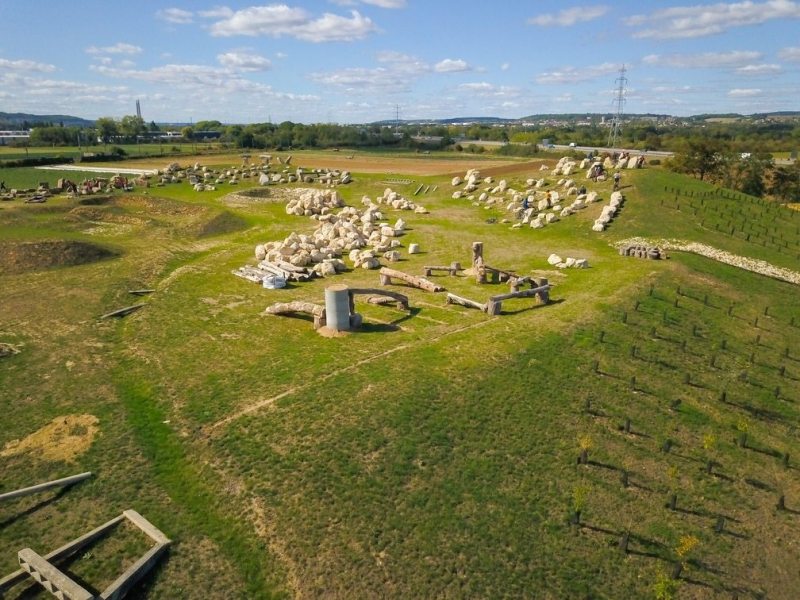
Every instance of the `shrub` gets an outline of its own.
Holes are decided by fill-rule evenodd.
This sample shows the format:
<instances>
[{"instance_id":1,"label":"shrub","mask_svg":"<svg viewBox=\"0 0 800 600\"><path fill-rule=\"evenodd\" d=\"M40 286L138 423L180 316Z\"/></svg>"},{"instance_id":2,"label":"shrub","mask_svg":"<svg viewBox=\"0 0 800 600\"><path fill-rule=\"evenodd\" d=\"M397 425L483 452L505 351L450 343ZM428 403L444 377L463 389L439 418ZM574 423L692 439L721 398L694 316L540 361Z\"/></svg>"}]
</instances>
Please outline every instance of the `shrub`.
<instances>
[{"instance_id":1,"label":"shrub","mask_svg":"<svg viewBox=\"0 0 800 600\"><path fill-rule=\"evenodd\" d=\"M70 163L74 162L74 159L70 157L58 156L55 157L41 156L39 157L31 157L4 161L0 161L0 168L30 167L57 164Z\"/></svg>"}]
</instances>

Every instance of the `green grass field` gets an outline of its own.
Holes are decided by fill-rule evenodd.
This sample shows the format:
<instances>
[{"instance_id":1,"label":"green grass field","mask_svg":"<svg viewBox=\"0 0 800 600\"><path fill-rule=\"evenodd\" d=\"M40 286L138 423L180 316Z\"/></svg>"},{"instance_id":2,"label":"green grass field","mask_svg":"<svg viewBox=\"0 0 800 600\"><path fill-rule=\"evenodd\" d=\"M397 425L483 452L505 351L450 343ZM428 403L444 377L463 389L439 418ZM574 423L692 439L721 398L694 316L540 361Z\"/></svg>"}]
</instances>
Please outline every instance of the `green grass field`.
<instances>
[{"instance_id":1,"label":"green grass field","mask_svg":"<svg viewBox=\"0 0 800 600\"><path fill-rule=\"evenodd\" d=\"M612 242L634 236L681 238L796 269L800 219L797 212L654 169L624 172L625 205L604 234L590 231L610 193L610 183L595 186L604 201L540 230L500 223L505 213L453 198L446 162L439 175L411 176L412 184L391 186L409 198L420 182L438 189L412 198L430 210L430 215L384 210L387 222L402 217L408 224L401 251L414 241L424 250L391 266L416 275L428 264L469 263L472 241L483 241L487 264L550 279L552 304L537 307L531 300L508 300L497 318L444 302L443 295L394 285L411 299L412 313L356 301L365 327L345 337L321 338L306 319L263 316L269 303L301 299L321 303L328 281L318 280L269 291L230 274L252 259L255 244L313 230L314 220L286 215L282 202L230 203L227 185L198 195L185 183L108 196L52 199L43 205L0 202L0 341L19 351L0 360L0 403L5 415L0 433L0 493L89 469L96 476L72 488L0 504L0 577L16 569L16 551L27 546L43 554L131 507L175 540L169 554L133 593L145 598L657 598L656 586L674 589L673 598L795 598L800 582L798 444L800 373L800 313L795 286L684 253L656 262L618 256ZM95 415L100 433L72 460L49 457L40 446L18 453L11 443L66 415ZM127 530L100 543L64 568L99 591L142 552L142 540ZM41 257L47 241L83 242L109 251L103 260L54 267ZM355 172L353 184L337 188L353 207L384 192L386 174ZM447 275L431 277L456 294L483 301L507 287ZM546 262L550 253L588 259L591 269L556 271ZM377 273L357 269L334 279L355 287L378 287ZM521 166L502 175L517 190L538 173ZM141 301L147 306L123 319L98 320L100 314ZM18 170L13 180L42 177L42 171ZM156 290L142 299L127 292L142 287ZM20 584L7 597L34 596ZM669 580L677 562L683 567L679 579Z\"/></svg>"}]
</instances>

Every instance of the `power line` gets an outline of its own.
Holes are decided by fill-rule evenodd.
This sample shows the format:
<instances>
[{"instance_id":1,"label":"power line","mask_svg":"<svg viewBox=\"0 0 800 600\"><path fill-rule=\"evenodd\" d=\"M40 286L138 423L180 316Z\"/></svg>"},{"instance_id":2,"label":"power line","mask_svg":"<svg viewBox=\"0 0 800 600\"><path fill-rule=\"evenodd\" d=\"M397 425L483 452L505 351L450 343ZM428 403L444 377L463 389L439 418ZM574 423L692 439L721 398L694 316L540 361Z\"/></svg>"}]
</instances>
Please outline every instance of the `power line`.
<instances>
[{"instance_id":1,"label":"power line","mask_svg":"<svg viewBox=\"0 0 800 600\"><path fill-rule=\"evenodd\" d=\"M612 149L616 147L618 140L620 139L622 118L625 106L628 79L625 77L626 69L625 65L623 64L615 81L616 94L613 103L616 108L616 112L612 120L607 146Z\"/></svg>"}]
</instances>

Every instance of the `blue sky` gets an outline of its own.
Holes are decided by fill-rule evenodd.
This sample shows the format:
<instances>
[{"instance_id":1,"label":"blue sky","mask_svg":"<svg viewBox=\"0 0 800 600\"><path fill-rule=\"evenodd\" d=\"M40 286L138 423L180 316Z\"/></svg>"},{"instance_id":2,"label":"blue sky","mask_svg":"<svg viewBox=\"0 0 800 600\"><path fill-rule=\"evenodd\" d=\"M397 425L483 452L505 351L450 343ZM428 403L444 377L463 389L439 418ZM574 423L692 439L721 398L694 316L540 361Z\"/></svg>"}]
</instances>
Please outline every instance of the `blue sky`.
<instances>
[{"instance_id":1,"label":"blue sky","mask_svg":"<svg viewBox=\"0 0 800 600\"><path fill-rule=\"evenodd\" d=\"M145 120L181 122L211 118L230 123L279 121L355 123L394 118L397 105L402 119L470 116L518 117L536 113L611 112L615 77L623 63L629 79L625 112L683 114L800 110L800 1L774 0L694 4L680 1L579 3L513 0L297 0L284 3L126 0L3 0L0 4L0 111L71 114L87 118L133 114L139 98Z\"/></svg>"}]
</instances>

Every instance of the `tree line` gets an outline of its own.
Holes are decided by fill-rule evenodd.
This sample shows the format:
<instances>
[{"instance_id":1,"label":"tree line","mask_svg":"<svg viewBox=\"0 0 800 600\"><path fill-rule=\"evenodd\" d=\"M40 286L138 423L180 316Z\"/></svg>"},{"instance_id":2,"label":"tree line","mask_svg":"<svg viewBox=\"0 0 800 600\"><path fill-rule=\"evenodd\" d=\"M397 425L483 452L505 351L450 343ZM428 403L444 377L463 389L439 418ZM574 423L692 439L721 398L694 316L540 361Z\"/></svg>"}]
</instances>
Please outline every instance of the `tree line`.
<instances>
[{"instance_id":1,"label":"tree line","mask_svg":"<svg viewBox=\"0 0 800 600\"><path fill-rule=\"evenodd\" d=\"M666 166L674 171L689 174L703 181L707 181L757 197L770 196L781 202L800 202L800 164L795 160L785 164L777 164L769 152L739 153L734 149L734 145L717 138L692 137L682 141L672 159L666 161Z\"/></svg>"}]
</instances>

